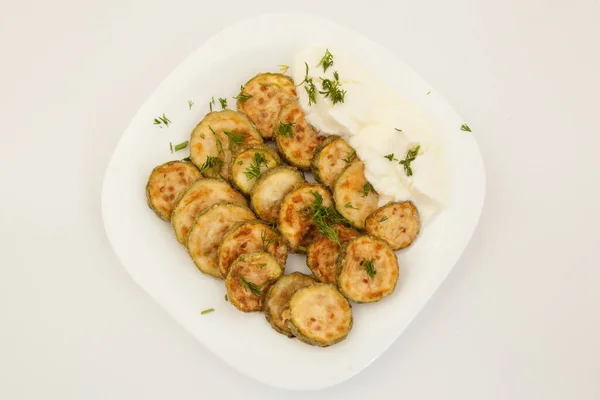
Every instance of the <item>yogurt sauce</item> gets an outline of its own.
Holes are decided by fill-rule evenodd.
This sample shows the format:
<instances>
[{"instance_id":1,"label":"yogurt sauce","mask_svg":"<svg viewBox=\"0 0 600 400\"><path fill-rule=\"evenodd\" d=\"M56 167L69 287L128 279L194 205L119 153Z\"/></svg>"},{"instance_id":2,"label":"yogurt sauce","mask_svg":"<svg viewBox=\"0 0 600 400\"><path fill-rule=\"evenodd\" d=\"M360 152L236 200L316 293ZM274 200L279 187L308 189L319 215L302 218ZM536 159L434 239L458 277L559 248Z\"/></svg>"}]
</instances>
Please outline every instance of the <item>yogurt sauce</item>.
<instances>
[{"instance_id":1,"label":"yogurt sauce","mask_svg":"<svg viewBox=\"0 0 600 400\"><path fill-rule=\"evenodd\" d=\"M380 195L380 206L392 201L412 201L419 211L422 223L429 221L446 203L446 181L445 165L441 144L435 132L435 126L419 107L402 99L377 77L348 55L336 49L329 49L333 57L333 64L324 71L323 66L317 66L326 51L326 47L311 47L297 54L291 67L294 81L300 84L305 78L305 61L309 67L308 77L313 79L316 90L316 103L309 104L309 98L304 84L297 88L300 104L306 114L307 121L324 135L339 134L355 149L365 166L365 176ZM319 91L323 91L321 78L334 79L334 71L338 72L342 90L346 90L343 103L334 104ZM408 151L420 145L417 157L411 164L412 176L408 176L403 165L399 164L399 160L404 160ZM386 158L393 154L393 161Z\"/></svg>"}]
</instances>

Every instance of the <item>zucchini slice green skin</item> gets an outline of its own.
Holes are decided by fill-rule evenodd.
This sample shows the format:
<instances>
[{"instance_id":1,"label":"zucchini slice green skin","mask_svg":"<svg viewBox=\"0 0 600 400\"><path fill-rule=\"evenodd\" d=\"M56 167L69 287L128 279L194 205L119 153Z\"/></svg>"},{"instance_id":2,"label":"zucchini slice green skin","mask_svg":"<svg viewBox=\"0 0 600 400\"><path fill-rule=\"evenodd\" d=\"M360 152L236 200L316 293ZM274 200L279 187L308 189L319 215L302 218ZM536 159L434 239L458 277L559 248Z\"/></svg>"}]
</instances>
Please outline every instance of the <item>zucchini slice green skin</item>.
<instances>
[{"instance_id":1,"label":"zucchini slice green skin","mask_svg":"<svg viewBox=\"0 0 600 400\"><path fill-rule=\"evenodd\" d=\"M334 186L333 195L337 211L355 227L359 229L364 229L366 218L378 208L379 195L374 190L365 190L369 184L364 175L364 164L359 159L355 159L343 170L337 179Z\"/></svg>"},{"instance_id":2,"label":"zucchini slice green skin","mask_svg":"<svg viewBox=\"0 0 600 400\"><path fill-rule=\"evenodd\" d=\"M344 168L356 157L351 146L339 136L333 135L324 140L317 148L311 161L311 170L316 180L331 189L333 189L336 180Z\"/></svg>"},{"instance_id":3,"label":"zucchini slice green skin","mask_svg":"<svg viewBox=\"0 0 600 400\"><path fill-rule=\"evenodd\" d=\"M300 340L311 345L325 347L335 344L345 339L351 330L353 323L352 308L347 299L332 285L318 283L295 292L290 301L289 308L290 318L288 322L288 326L293 334Z\"/></svg>"},{"instance_id":4,"label":"zucchini slice green skin","mask_svg":"<svg viewBox=\"0 0 600 400\"><path fill-rule=\"evenodd\" d=\"M297 101L292 101L282 108L277 121L274 127L274 135L276 144L279 151L287 163L303 170L309 170L315 150L323 138L319 134L306 120L304 113ZM279 132L279 124L292 124L291 128L291 133L288 137Z\"/></svg>"},{"instance_id":5,"label":"zucchini slice green skin","mask_svg":"<svg viewBox=\"0 0 600 400\"><path fill-rule=\"evenodd\" d=\"M216 157L221 161L213 167L204 170L203 175L206 177L228 179L231 159L236 152L243 146L257 144L262 144L263 140L251 120L244 114L231 110L226 109L221 111L209 112L204 118L195 128L191 133L190 146L190 158L193 163L201 169L208 156ZM238 136L242 135L241 139L242 143L239 145L229 140L231 134Z\"/></svg>"},{"instance_id":6,"label":"zucchini slice green skin","mask_svg":"<svg viewBox=\"0 0 600 400\"><path fill-rule=\"evenodd\" d=\"M184 245L187 243L187 238L190 230L196 218L201 212L218 203L236 203L244 206L248 206L244 196L236 191L226 182L222 180L205 178L197 181L189 187L187 191L183 192L177 201L171 217L171 221L177 240Z\"/></svg>"},{"instance_id":7,"label":"zucchini slice green skin","mask_svg":"<svg viewBox=\"0 0 600 400\"><path fill-rule=\"evenodd\" d=\"M386 241L393 250L398 250L403 249L411 245L418 235L420 231L420 218L418 210L411 201L398 202L388 203L374 212L366 219L365 226L366 233L372 236Z\"/></svg>"},{"instance_id":8,"label":"zucchini slice green skin","mask_svg":"<svg viewBox=\"0 0 600 400\"><path fill-rule=\"evenodd\" d=\"M294 293L299 289L313 285L318 282L313 277L297 272L281 277L269 290L265 298L264 307L265 316L267 320L276 331L289 337L294 337L290 329L287 324L287 320L285 317L285 312L289 307L289 303Z\"/></svg>"},{"instance_id":9,"label":"zucchini slice green skin","mask_svg":"<svg viewBox=\"0 0 600 400\"><path fill-rule=\"evenodd\" d=\"M341 249L339 245L328 238L324 236L320 235L321 236L308 246L307 252L306 263L309 268L317 279L321 282L335 285L337 281L337 268L336 263ZM340 242L342 245L360 236L359 232L353 229L340 225L334 225L333 228L337 231Z\"/></svg>"},{"instance_id":10,"label":"zucchini slice green skin","mask_svg":"<svg viewBox=\"0 0 600 400\"><path fill-rule=\"evenodd\" d=\"M297 251L299 246L307 244L303 239L312 231L311 229L314 225L311 218L302 212L316 200L313 192L321 195L323 199L322 205L329 208L333 204L330 192L323 186L319 184L304 184L290 191L284 198L279 211L278 226L279 231L290 247L291 251Z\"/></svg>"},{"instance_id":11,"label":"zucchini slice green skin","mask_svg":"<svg viewBox=\"0 0 600 400\"><path fill-rule=\"evenodd\" d=\"M237 109L248 116L255 124L263 138L271 138L276 121L280 111L283 106L296 98L296 88L292 79L288 76L276 73L264 73L255 76L246 83L243 87L243 94L251 97L238 98L237 105Z\"/></svg>"},{"instance_id":12,"label":"zucchini slice green skin","mask_svg":"<svg viewBox=\"0 0 600 400\"><path fill-rule=\"evenodd\" d=\"M223 277L227 276L228 271L231 265L240 255L260 251L268 253L275 257L278 261L284 270L289 250L281 236L272 228L261 221L250 221L238 223L230 229L222 240L218 252L218 264L220 272Z\"/></svg>"},{"instance_id":13,"label":"zucchini slice green skin","mask_svg":"<svg viewBox=\"0 0 600 400\"><path fill-rule=\"evenodd\" d=\"M232 159L229 168L230 174L229 179L233 186L248 196L257 181L264 172L281 164L281 160L276 150L269 146L263 145L247 146L240 150ZM253 158L257 152L266 160L266 164L258 162ZM261 172L259 176L248 175L252 171L251 167Z\"/></svg>"},{"instance_id":14,"label":"zucchini slice green skin","mask_svg":"<svg viewBox=\"0 0 600 400\"><path fill-rule=\"evenodd\" d=\"M279 166L268 170L262 174L251 191L251 204L252 208L259 218L268 223L273 223L277 220L282 201L287 193L297 186L306 183L304 176L294 167L286 166Z\"/></svg>"},{"instance_id":15,"label":"zucchini slice green skin","mask_svg":"<svg viewBox=\"0 0 600 400\"><path fill-rule=\"evenodd\" d=\"M256 252L242 255L232 264L225 281L229 302L241 311L248 312L262 311L265 297L269 289L282 275L283 271L277 259L268 253L260 252Z\"/></svg>"},{"instance_id":16,"label":"zucchini slice green skin","mask_svg":"<svg viewBox=\"0 0 600 400\"><path fill-rule=\"evenodd\" d=\"M337 261L337 285L341 293L350 300L356 303L365 303L376 302L393 293L397 284L399 273L399 267L396 255L385 241L368 236L361 236L346 244L342 249ZM372 262L372 277L369 273L367 262Z\"/></svg>"},{"instance_id":17,"label":"zucchini slice green skin","mask_svg":"<svg viewBox=\"0 0 600 400\"><path fill-rule=\"evenodd\" d=\"M222 278L218 266L217 251L224 234L234 225L239 222L253 220L256 216L246 207L238 204L230 203L219 203L206 210L198 216L190 231L187 244L188 252L193 261L200 271L208 275L218 278Z\"/></svg>"},{"instance_id":18,"label":"zucchini slice green skin","mask_svg":"<svg viewBox=\"0 0 600 400\"><path fill-rule=\"evenodd\" d=\"M180 161L170 161L154 168L149 177L146 187L146 194L148 206L153 210L158 217L169 222L178 197L184 192L196 181L202 178L201 174L194 164L190 162Z\"/></svg>"}]
</instances>

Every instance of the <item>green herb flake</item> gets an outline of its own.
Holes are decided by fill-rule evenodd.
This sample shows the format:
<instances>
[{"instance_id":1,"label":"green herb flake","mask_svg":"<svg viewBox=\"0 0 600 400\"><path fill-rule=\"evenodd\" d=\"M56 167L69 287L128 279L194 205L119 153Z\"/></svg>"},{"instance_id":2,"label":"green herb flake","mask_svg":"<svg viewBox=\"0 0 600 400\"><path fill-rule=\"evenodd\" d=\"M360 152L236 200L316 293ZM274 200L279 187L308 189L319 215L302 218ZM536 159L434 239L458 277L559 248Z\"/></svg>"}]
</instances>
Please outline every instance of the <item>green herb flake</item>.
<instances>
[{"instance_id":1,"label":"green herb flake","mask_svg":"<svg viewBox=\"0 0 600 400\"><path fill-rule=\"evenodd\" d=\"M390 153L390 154L383 156L386 158L390 161L399 161L395 158L394 153Z\"/></svg>"},{"instance_id":2,"label":"green herb flake","mask_svg":"<svg viewBox=\"0 0 600 400\"><path fill-rule=\"evenodd\" d=\"M221 108L222 110L227 109L228 105L227 104L227 99L223 98L219 98L218 100L220 103Z\"/></svg>"},{"instance_id":3,"label":"green herb flake","mask_svg":"<svg viewBox=\"0 0 600 400\"><path fill-rule=\"evenodd\" d=\"M214 170L217 172L219 172L222 165L223 165L223 161L221 160L217 157L211 156L207 156L206 160L203 164L199 169L200 172L203 173L209 170Z\"/></svg>"},{"instance_id":4,"label":"green herb flake","mask_svg":"<svg viewBox=\"0 0 600 400\"><path fill-rule=\"evenodd\" d=\"M185 141L180 143L176 145L175 145L174 149L175 151L179 151L186 148L188 146L189 142L190 141Z\"/></svg>"},{"instance_id":5,"label":"green herb flake","mask_svg":"<svg viewBox=\"0 0 600 400\"><path fill-rule=\"evenodd\" d=\"M379 222L383 222L389 219L388 218L388 217L384 215L385 216L382 216Z\"/></svg>"},{"instance_id":6,"label":"green herb flake","mask_svg":"<svg viewBox=\"0 0 600 400\"><path fill-rule=\"evenodd\" d=\"M201 313L201 315L203 315L214 312L215 311L214 308L208 308L210 309L203 310Z\"/></svg>"},{"instance_id":7,"label":"green herb flake","mask_svg":"<svg viewBox=\"0 0 600 400\"><path fill-rule=\"evenodd\" d=\"M361 265L365 271L366 271L370 278L374 278L377 272L374 265L373 260L363 260L361 263Z\"/></svg>"},{"instance_id":8,"label":"green herb flake","mask_svg":"<svg viewBox=\"0 0 600 400\"><path fill-rule=\"evenodd\" d=\"M427 95L431 94L431 91L429 91L428 90Z\"/></svg>"},{"instance_id":9,"label":"green herb flake","mask_svg":"<svg viewBox=\"0 0 600 400\"><path fill-rule=\"evenodd\" d=\"M463 131L472 132L471 128L466 124L462 124L461 126L461 130Z\"/></svg>"},{"instance_id":10,"label":"green herb flake","mask_svg":"<svg viewBox=\"0 0 600 400\"><path fill-rule=\"evenodd\" d=\"M243 144L244 142L244 134L240 133L234 133L226 131L222 131L229 139L229 149L231 150L233 145L239 146Z\"/></svg>"},{"instance_id":11,"label":"green herb flake","mask_svg":"<svg viewBox=\"0 0 600 400\"><path fill-rule=\"evenodd\" d=\"M285 124L280 121L279 123L278 132L281 136L288 137L292 137L294 136L293 131L292 129L295 124L292 122L285 123Z\"/></svg>"},{"instance_id":12,"label":"green herb flake","mask_svg":"<svg viewBox=\"0 0 600 400\"><path fill-rule=\"evenodd\" d=\"M224 299L227 303L229 300L228 299L228 295L226 294L224 295Z\"/></svg>"},{"instance_id":13,"label":"green herb flake","mask_svg":"<svg viewBox=\"0 0 600 400\"><path fill-rule=\"evenodd\" d=\"M240 87L240 93L236 96L234 96L234 100L235 98L238 102L243 103L250 99L250 98L254 96L248 94L244 92L245 87L242 84Z\"/></svg>"},{"instance_id":14,"label":"green herb flake","mask_svg":"<svg viewBox=\"0 0 600 400\"><path fill-rule=\"evenodd\" d=\"M213 111L213 107L215 104L216 103L214 97L212 97L210 102L209 103L209 107L211 113Z\"/></svg>"},{"instance_id":15,"label":"green herb flake","mask_svg":"<svg viewBox=\"0 0 600 400\"><path fill-rule=\"evenodd\" d=\"M192 100L188 100L188 109L191 110L193 105L194 105L194 101Z\"/></svg>"},{"instance_id":16,"label":"green herb flake","mask_svg":"<svg viewBox=\"0 0 600 400\"><path fill-rule=\"evenodd\" d=\"M364 184L362 189L361 191L362 197L367 197L369 193L369 192L376 193L372 185L368 182Z\"/></svg>"},{"instance_id":17,"label":"green herb flake","mask_svg":"<svg viewBox=\"0 0 600 400\"><path fill-rule=\"evenodd\" d=\"M268 236L266 229L261 233L261 236L262 248L264 252L267 252L269 246L273 243L275 243L276 240L271 237Z\"/></svg>"},{"instance_id":18,"label":"green herb flake","mask_svg":"<svg viewBox=\"0 0 600 400\"><path fill-rule=\"evenodd\" d=\"M262 294L262 288L270 281L266 281L262 284L260 286L252 282L247 281L242 275L239 275L243 286L252 293L257 296L261 296Z\"/></svg>"},{"instance_id":19,"label":"green herb flake","mask_svg":"<svg viewBox=\"0 0 600 400\"><path fill-rule=\"evenodd\" d=\"M163 112L162 116L160 116L156 118L155 117L153 122L155 126L156 125L158 125L162 130L163 125L167 127L169 127L169 125L171 122L171 121Z\"/></svg>"},{"instance_id":20,"label":"green herb flake","mask_svg":"<svg viewBox=\"0 0 600 400\"><path fill-rule=\"evenodd\" d=\"M182 159L182 161L189 162L191 161L190 157L186 157Z\"/></svg>"},{"instance_id":21,"label":"green herb flake","mask_svg":"<svg viewBox=\"0 0 600 400\"><path fill-rule=\"evenodd\" d=\"M395 130L399 132L403 132L403 130L398 128L394 128Z\"/></svg>"},{"instance_id":22,"label":"green herb flake","mask_svg":"<svg viewBox=\"0 0 600 400\"><path fill-rule=\"evenodd\" d=\"M261 269L265 267L266 267L267 264L265 263L261 263L257 265L261 268Z\"/></svg>"},{"instance_id":23,"label":"green herb flake","mask_svg":"<svg viewBox=\"0 0 600 400\"><path fill-rule=\"evenodd\" d=\"M415 160L418 154L419 148L420 150L420 145L417 145L417 146L413 148L408 150L405 159L400 161L399 163L404 167L405 172L407 176L412 176L413 172L411 167L411 163Z\"/></svg>"},{"instance_id":24,"label":"green herb flake","mask_svg":"<svg viewBox=\"0 0 600 400\"><path fill-rule=\"evenodd\" d=\"M339 76L337 74L334 74L338 79L332 80L325 78L321 78L322 82L322 86L323 90L318 92L323 94L325 98L329 98L332 102L333 105L340 103L344 103L345 96L346 90L341 89L341 84L339 81Z\"/></svg>"},{"instance_id":25,"label":"green herb flake","mask_svg":"<svg viewBox=\"0 0 600 400\"><path fill-rule=\"evenodd\" d=\"M262 173L261 169L261 165L268 166L268 162L264 153L256 152L253 157L253 159L249 167L245 170L244 174L245 174L248 181L259 177Z\"/></svg>"},{"instance_id":26,"label":"green herb flake","mask_svg":"<svg viewBox=\"0 0 600 400\"><path fill-rule=\"evenodd\" d=\"M304 87L307 93L309 102L308 103L309 106L313 104L316 104L316 88L312 79L311 77L308 81L307 79L306 85Z\"/></svg>"},{"instance_id":27,"label":"green herb flake","mask_svg":"<svg viewBox=\"0 0 600 400\"><path fill-rule=\"evenodd\" d=\"M358 210L358 208L353 206L351 202L349 202L345 204L345 208L349 208L353 209Z\"/></svg>"},{"instance_id":28,"label":"green herb flake","mask_svg":"<svg viewBox=\"0 0 600 400\"><path fill-rule=\"evenodd\" d=\"M315 225L322 234L334 242L340 245L338 233L330 224L333 223L343 222L344 218L332 207L327 207L323 206L323 198L320 193L311 190L310 193L314 196L314 200L312 204L306 207L303 211L303 215L310 217Z\"/></svg>"},{"instance_id":29,"label":"green herb flake","mask_svg":"<svg viewBox=\"0 0 600 400\"><path fill-rule=\"evenodd\" d=\"M282 74L284 74L288 71L289 67L288 65L283 64L279 64L280 70Z\"/></svg>"},{"instance_id":30,"label":"green herb flake","mask_svg":"<svg viewBox=\"0 0 600 400\"><path fill-rule=\"evenodd\" d=\"M303 252L307 252L307 248L303 246L297 246L297 249Z\"/></svg>"},{"instance_id":31,"label":"green herb flake","mask_svg":"<svg viewBox=\"0 0 600 400\"><path fill-rule=\"evenodd\" d=\"M329 67L333 65L334 61L333 59L333 55L330 53L328 49L326 49L326 52L317 65L317 67L322 66L324 71L325 73Z\"/></svg>"},{"instance_id":32,"label":"green herb flake","mask_svg":"<svg viewBox=\"0 0 600 400\"><path fill-rule=\"evenodd\" d=\"M346 157L347 158L343 158L343 162L344 161L347 163L349 163L354 157L356 153L355 149L351 149L351 150Z\"/></svg>"},{"instance_id":33,"label":"green herb flake","mask_svg":"<svg viewBox=\"0 0 600 400\"><path fill-rule=\"evenodd\" d=\"M173 146L171 142L170 143L170 152L173 153Z\"/></svg>"}]
</instances>

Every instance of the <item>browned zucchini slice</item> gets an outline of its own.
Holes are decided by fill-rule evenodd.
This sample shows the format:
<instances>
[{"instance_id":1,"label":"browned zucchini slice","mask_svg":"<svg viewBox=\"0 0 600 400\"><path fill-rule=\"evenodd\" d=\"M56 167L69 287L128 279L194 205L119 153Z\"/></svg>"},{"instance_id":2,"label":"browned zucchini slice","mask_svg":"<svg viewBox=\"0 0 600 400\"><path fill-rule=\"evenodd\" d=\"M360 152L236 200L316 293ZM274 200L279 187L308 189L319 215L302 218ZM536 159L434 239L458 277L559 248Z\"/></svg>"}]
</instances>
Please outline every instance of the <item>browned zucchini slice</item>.
<instances>
[{"instance_id":1,"label":"browned zucchini slice","mask_svg":"<svg viewBox=\"0 0 600 400\"><path fill-rule=\"evenodd\" d=\"M230 182L243 193L248 195L260 177L262 173L281 164L281 160L276 150L270 146L259 145L247 147L241 150L232 160L230 167Z\"/></svg>"},{"instance_id":2,"label":"browned zucchini slice","mask_svg":"<svg viewBox=\"0 0 600 400\"><path fill-rule=\"evenodd\" d=\"M289 317L288 326L294 335L302 341L311 345L325 347L337 343L346 338L353 325L352 309L346 298L332 285L319 283L296 291L289 302ZM283 317L287 317L286 312Z\"/></svg>"},{"instance_id":3,"label":"browned zucchini slice","mask_svg":"<svg viewBox=\"0 0 600 400\"><path fill-rule=\"evenodd\" d=\"M187 245L190 256L200 271L221 279L217 261L217 251L225 233L234 225L239 222L252 220L256 217L248 208L242 205L230 203L216 204L199 215L189 233Z\"/></svg>"},{"instance_id":4,"label":"browned zucchini slice","mask_svg":"<svg viewBox=\"0 0 600 400\"><path fill-rule=\"evenodd\" d=\"M307 123L304 113L297 101L292 101L282 108L274 129L274 135L277 147L285 160L290 164L302 170L309 170L313 155L322 138L316 130L312 126Z\"/></svg>"},{"instance_id":5,"label":"browned zucchini slice","mask_svg":"<svg viewBox=\"0 0 600 400\"><path fill-rule=\"evenodd\" d=\"M342 172L337 179L334 188L333 195L337 211L351 223L356 228L363 229L365 224L366 217L375 211L378 207L379 196L366 179L364 175L364 164L358 159L354 159Z\"/></svg>"},{"instance_id":6,"label":"browned zucchini slice","mask_svg":"<svg viewBox=\"0 0 600 400\"><path fill-rule=\"evenodd\" d=\"M244 145L262 144L263 140L254 125L246 115L235 111L226 109L221 111L208 113L192 132L190 142L190 160L197 165L205 176L215 178L222 177L226 180L229 176L229 168L232 156Z\"/></svg>"},{"instance_id":7,"label":"browned zucchini slice","mask_svg":"<svg viewBox=\"0 0 600 400\"><path fill-rule=\"evenodd\" d=\"M411 201L405 201L403 202L395 202L387 204L377 210L366 219L365 227L367 234L386 241L393 250L398 250L408 247L414 240L417 236L420 230L420 217L417 209Z\"/></svg>"},{"instance_id":8,"label":"browned zucchini slice","mask_svg":"<svg viewBox=\"0 0 600 400\"><path fill-rule=\"evenodd\" d=\"M174 229L177 240L182 244L186 244L189 230L198 214L215 204L220 203L235 203L246 206L247 202L243 195L234 190L227 182L216 179L201 179L188 188L188 190L182 194L176 204L171 218L171 222Z\"/></svg>"},{"instance_id":9,"label":"browned zucchini slice","mask_svg":"<svg viewBox=\"0 0 600 400\"><path fill-rule=\"evenodd\" d=\"M339 136L334 135L329 137L320 144L317 148L311 162L311 170L316 180L331 189L333 189L336 179L345 167L356 157L355 152L350 145Z\"/></svg>"},{"instance_id":10,"label":"browned zucchini slice","mask_svg":"<svg viewBox=\"0 0 600 400\"><path fill-rule=\"evenodd\" d=\"M293 294L299 289L310 286L316 283L316 279L298 272L293 273L282 277L272 286L267 293L264 304L264 311L267 320L275 330L289 337L294 337L287 323L289 321L283 317L284 311L288 309L290 300ZM288 316L289 319L289 311Z\"/></svg>"},{"instance_id":11,"label":"browned zucchini slice","mask_svg":"<svg viewBox=\"0 0 600 400\"><path fill-rule=\"evenodd\" d=\"M260 251L266 252L272 255L276 258L283 268L285 268L288 252L288 248L281 236L272 228L260 221L252 221L238 224L227 233L220 244L218 254L218 263L220 272L223 277L227 276L230 266L240 255Z\"/></svg>"},{"instance_id":12,"label":"browned zucchini slice","mask_svg":"<svg viewBox=\"0 0 600 400\"><path fill-rule=\"evenodd\" d=\"M352 301L359 303L375 302L392 293L396 286L399 274L399 267L396 255L385 241L368 236L360 236L347 244L338 258L337 265L337 283L340 290L346 297Z\"/></svg>"},{"instance_id":13,"label":"browned zucchini slice","mask_svg":"<svg viewBox=\"0 0 600 400\"><path fill-rule=\"evenodd\" d=\"M275 222L279 214L280 207L284 197L292 188L306 182L304 177L296 168L287 166L280 166L269 170L261 175L251 192L251 202L252 208L261 219L269 223Z\"/></svg>"},{"instance_id":14,"label":"browned zucchini slice","mask_svg":"<svg viewBox=\"0 0 600 400\"><path fill-rule=\"evenodd\" d=\"M296 88L291 78L283 74L271 73L264 73L258 75L251 79L243 86L238 98L237 105L237 109L248 116L255 124L262 137L267 138L271 138L273 133L273 129L282 106L295 99L296 95Z\"/></svg>"},{"instance_id":15,"label":"browned zucchini slice","mask_svg":"<svg viewBox=\"0 0 600 400\"><path fill-rule=\"evenodd\" d=\"M306 243L301 241L311 230L314 225L311 217L306 213L306 209L310 207L315 201L317 195L321 196L323 207L329 207L333 204L330 192L324 186L317 184L304 184L290 191L284 198L279 212L278 223L278 227L281 234L294 252L298 247Z\"/></svg>"},{"instance_id":16,"label":"browned zucchini slice","mask_svg":"<svg viewBox=\"0 0 600 400\"><path fill-rule=\"evenodd\" d=\"M322 235L308 246L306 264L320 282L332 284L336 284L337 277L336 264L337 258L341 250L338 244L326 237ZM360 236L359 232L353 229L340 225L334 225L333 227L338 233L339 242L343 245Z\"/></svg>"},{"instance_id":17,"label":"browned zucchini slice","mask_svg":"<svg viewBox=\"0 0 600 400\"><path fill-rule=\"evenodd\" d=\"M271 285L275 283L283 273L283 270L277 259L267 253L259 252L242 255L232 264L225 283L229 301L232 304L241 311L246 312L261 311L263 307L264 298Z\"/></svg>"},{"instance_id":18,"label":"browned zucchini slice","mask_svg":"<svg viewBox=\"0 0 600 400\"><path fill-rule=\"evenodd\" d=\"M193 163L181 161L171 161L158 166L152 170L147 183L146 190L147 202L149 206L156 214L160 218L166 221L170 221L172 213L178 198L192 183L200 179L202 175Z\"/></svg>"}]
</instances>

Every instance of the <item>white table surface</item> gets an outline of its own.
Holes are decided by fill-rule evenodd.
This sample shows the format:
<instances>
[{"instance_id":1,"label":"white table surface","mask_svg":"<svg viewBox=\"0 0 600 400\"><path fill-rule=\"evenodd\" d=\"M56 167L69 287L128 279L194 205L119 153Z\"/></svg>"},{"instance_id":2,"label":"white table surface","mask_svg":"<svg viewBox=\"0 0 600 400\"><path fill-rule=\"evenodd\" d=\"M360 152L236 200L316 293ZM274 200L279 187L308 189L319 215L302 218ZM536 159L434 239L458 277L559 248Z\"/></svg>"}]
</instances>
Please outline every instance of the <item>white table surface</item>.
<instances>
[{"instance_id":1,"label":"white table surface","mask_svg":"<svg viewBox=\"0 0 600 400\"><path fill-rule=\"evenodd\" d=\"M596 0L414 1L370 0L354 7L350 1L157 1L0 0L0 399L368 399L600 399L600 99L600 2ZM190 52L223 26L252 14L297 9L327 16L357 29L397 53L449 100L475 131L486 165L488 186L485 209L472 242L442 287L394 345L360 375L334 388L314 393L287 392L263 386L231 369L194 340L133 283L112 252L104 234L100 212L100 192L104 170L123 130L138 108L161 80Z\"/></svg>"}]
</instances>

